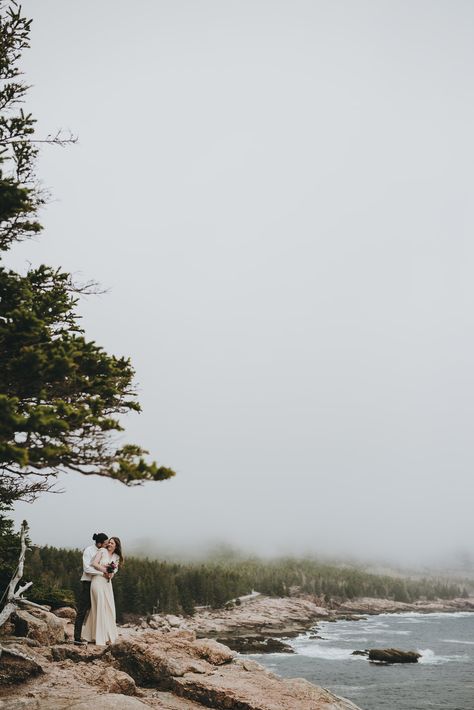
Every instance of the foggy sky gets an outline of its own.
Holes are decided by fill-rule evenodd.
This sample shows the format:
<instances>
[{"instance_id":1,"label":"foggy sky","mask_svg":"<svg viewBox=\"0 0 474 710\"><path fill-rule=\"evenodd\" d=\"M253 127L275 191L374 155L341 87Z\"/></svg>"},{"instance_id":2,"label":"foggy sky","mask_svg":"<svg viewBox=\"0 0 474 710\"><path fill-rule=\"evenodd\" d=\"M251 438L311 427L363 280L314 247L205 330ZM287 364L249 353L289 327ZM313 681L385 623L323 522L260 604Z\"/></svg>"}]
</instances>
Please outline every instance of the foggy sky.
<instances>
[{"instance_id":1,"label":"foggy sky","mask_svg":"<svg viewBox=\"0 0 474 710\"><path fill-rule=\"evenodd\" d=\"M43 150L37 172L54 197L43 213L44 235L13 250L6 261L17 269L43 262L64 267L81 279L95 278L109 291L80 304L87 335L117 355L130 355L136 368L143 413L126 418L126 440L144 445L159 462L178 470L176 479L131 490L112 482L69 475L60 480L64 495L45 495L33 505L17 505L15 520L29 519L34 542L83 547L97 530L121 536L125 545L195 548L222 541L267 553L299 551L427 561L473 548L474 288L474 171L474 4L458 0L368 1L172 0L151 2L26 0L23 8L34 18L31 49L23 58L26 80L33 85L26 108L37 116L39 135L68 127L80 137L77 147Z\"/></svg>"}]
</instances>

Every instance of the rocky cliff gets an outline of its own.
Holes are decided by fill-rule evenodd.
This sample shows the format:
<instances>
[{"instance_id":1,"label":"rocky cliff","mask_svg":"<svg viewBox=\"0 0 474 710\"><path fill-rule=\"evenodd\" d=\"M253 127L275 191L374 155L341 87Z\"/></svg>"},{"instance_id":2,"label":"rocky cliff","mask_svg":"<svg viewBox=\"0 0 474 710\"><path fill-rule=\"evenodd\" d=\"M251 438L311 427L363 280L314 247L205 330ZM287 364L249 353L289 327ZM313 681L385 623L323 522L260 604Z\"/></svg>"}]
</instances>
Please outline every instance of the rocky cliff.
<instances>
[{"instance_id":1,"label":"rocky cliff","mask_svg":"<svg viewBox=\"0 0 474 710\"><path fill-rule=\"evenodd\" d=\"M207 707L222 710L358 710L354 704L301 679L281 679L253 661L239 656L217 640L197 638L195 630L121 628L118 642L105 648L72 645L69 638L70 622L64 618L62 638L58 641L58 623L55 615L42 612L37 624L30 618L20 620L24 638L7 637L2 639L3 653L0 659L0 710L126 710L157 708L164 710L202 710Z\"/></svg>"},{"instance_id":2,"label":"rocky cliff","mask_svg":"<svg viewBox=\"0 0 474 710\"><path fill-rule=\"evenodd\" d=\"M107 648L74 646L71 642L73 610L60 610L55 614L40 610L18 611L3 631L8 634L0 640L4 650L0 658L0 710L120 710L154 708L165 710L197 710L207 708L222 710L358 710L354 704L304 680L279 678L248 658L240 656L216 640L255 637L260 644L262 638L295 634L312 626L320 619L356 618L356 615L400 611L439 611L474 610L474 600L459 599L446 602L429 602L408 605L385 600L361 599L325 608L314 598L291 598L277 599L256 595L231 608L222 610L201 609L194 617L152 615L136 623L120 627L118 642Z\"/></svg>"}]
</instances>

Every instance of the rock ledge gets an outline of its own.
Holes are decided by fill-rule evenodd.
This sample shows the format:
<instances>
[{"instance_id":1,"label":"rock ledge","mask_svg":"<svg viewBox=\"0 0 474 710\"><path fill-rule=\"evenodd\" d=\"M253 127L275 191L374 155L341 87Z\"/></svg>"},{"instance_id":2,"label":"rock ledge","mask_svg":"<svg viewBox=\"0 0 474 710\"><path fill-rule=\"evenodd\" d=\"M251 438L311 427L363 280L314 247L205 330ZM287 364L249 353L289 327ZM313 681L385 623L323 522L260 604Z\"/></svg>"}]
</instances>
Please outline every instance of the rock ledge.
<instances>
[{"instance_id":1,"label":"rock ledge","mask_svg":"<svg viewBox=\"0 0 474 710\"><path fill-rule=\"evenodd\" d=\"M193 631L173 630L166 633L154 630L138 631L122 629L118 642L104 650L63 644L50 647L26 647L34 669L40 669L37 677L30 674L27 682L0 687L0 710L83 710L92 706L96 710L127 710L153 708L164 710L202 710L207 707L221 710L359 710L354 704L301 679L289 680L278 677L251 660L238 658L234 651L212 639L199 639Z\"/></svg>"}]
</instances>

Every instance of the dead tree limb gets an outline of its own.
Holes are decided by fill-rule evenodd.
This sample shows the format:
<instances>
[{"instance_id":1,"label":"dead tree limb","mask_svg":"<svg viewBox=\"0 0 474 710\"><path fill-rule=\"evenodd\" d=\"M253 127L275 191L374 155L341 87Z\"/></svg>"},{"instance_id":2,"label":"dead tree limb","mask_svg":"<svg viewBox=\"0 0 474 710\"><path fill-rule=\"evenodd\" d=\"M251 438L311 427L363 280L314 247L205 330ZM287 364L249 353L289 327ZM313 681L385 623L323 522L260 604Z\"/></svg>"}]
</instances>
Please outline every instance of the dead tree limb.
<instances>
[{"instance_id":1,"label":"dead tree limb","mask_svg":"<svg viewBox=\"0 0 474 710\"><path fill-rule=\"evenodd\" d=\"M26 540L27 527L27 522L23 521L21 526L20 537L20 552L19 561L15 572L8 586L6 596L6 603L4 607L0 612L0 627L5 623L16 608L21 604L28 604L28 600L24 599L22 595L28 588L32 586L32 581L18 587L23 575L25 557L27 549Z\"/></svg>"},{"instance_id":2,"label":"dead tree limb","mask_svg":"<svg viewBox=\"0 0 474 710\"><path fill-rule=\"evenodd\" d=\"M11 603L7 603L3 609L0 613L0 627L4 625L4 624L9 618L12 613L16 610L17 606L16 604Z\"/></svg>"},{"instance_id":3,"label":"dead tree limb","mask_svg":"<svg viewBox=\"0 0 474 710\"><path fill-rule=\"evenodd\" d=\"M28 548L26 544L27 522L23 520L20 533L20 554L18 564L15 572L10 582L6 591L6 602L4 607L0 612L0 628L4 625L14 611L20 606L28 606L42 609L45 608L28 600L23 598L23 593L32 586L33 582L28 582L22 585L20 585L24 570L25 555ZM28 662L33 669L31 672L36 673L41 671L41 669L33 658L23 653L16 648L5 648L0 645L0 659L4 653L14 659Z\"/></svg>"},{"instance_id":4,"label":"dead tree limb","mask_svg":"<svg viewBox=\"0 0 474 710\"><path fill-rule=\"evenodd\" d=\"M27 599L21 598L20 598L16 601L20 604L31 608L38 609L49 612L51 609L51 607L44 605L38 604ZM30 582L32 583L28 583L28 587L29 586L34 583Z\"/></svg>"}]
</instances>

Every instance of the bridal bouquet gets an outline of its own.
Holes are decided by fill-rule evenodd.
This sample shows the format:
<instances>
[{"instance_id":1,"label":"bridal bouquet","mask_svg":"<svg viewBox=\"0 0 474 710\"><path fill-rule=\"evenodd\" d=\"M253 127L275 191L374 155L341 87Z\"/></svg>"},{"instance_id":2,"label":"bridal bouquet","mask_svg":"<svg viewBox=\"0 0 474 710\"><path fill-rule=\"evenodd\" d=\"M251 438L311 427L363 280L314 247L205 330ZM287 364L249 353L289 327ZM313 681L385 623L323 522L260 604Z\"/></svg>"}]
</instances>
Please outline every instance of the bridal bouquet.
<instances>
[{"instance_id":1,"label":"bridal bouquet","mask_svg":"<svg viewBox=\"0 0 474 710\"><path fill-rule=\"evenodd\" d=\"M106 572L109 574L114 574L117 568L116 564L112 560L106 567ZM108 578L107 581L110 582L110 578Z\"/></svg>"}]
</instances>

